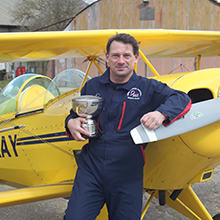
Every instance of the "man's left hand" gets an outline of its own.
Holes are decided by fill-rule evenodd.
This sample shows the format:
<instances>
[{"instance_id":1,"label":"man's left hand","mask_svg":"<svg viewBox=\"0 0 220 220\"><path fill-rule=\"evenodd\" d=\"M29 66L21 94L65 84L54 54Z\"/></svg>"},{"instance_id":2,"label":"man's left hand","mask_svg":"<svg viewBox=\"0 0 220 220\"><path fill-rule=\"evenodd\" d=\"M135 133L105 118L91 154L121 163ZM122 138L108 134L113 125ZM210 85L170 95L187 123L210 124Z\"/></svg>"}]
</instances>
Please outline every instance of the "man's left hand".
<instances>
[{"instance_id":1,"label":"man's left hand","mask_svg":"<svg viewBox=\"0 0 220 220\"><path fill-rule=\"evenodd\" d=\"M158 111L153 111L155 112L150 112L144 115L143 116L140 121L142 125L143 124L144 125L151 130L155 130L162 124L165 119L166 121L166 116L160 112Z\"/></svg>"}]
</instances>

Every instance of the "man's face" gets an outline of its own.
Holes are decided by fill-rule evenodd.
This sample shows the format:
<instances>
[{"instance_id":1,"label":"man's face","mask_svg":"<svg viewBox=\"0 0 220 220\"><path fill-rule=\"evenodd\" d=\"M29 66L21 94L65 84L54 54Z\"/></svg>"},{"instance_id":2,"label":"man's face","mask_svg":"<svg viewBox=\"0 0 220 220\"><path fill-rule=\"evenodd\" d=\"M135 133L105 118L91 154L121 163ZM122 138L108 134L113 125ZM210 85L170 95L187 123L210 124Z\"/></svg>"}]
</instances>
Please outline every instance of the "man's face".
<instances>
[{"instance_id":1,"label":"man's face","mask_svg":"<svg viewBox=\"0 0 220 220\"><path fill-rule=\"evenodd\" d=\"M130 78L132 76L135 63L137 63L139 55L134 55L133 50L133 48L131 44L125 44L121 42L113 41L111 44L109 54L106 53L106 60L110 68L110 80L115 83L123 83L127 82Z\"/></svg>"}]
</instances>

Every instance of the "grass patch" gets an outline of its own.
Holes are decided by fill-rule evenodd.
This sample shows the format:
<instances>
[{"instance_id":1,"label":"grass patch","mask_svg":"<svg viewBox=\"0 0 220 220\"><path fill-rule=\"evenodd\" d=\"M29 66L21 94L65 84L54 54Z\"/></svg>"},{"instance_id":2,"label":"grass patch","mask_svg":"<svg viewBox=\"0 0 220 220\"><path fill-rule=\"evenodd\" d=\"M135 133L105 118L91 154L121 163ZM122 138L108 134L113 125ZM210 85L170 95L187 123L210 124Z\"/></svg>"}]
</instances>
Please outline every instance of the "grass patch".
<instances>
[{"instance_id":1,"label":"grass patch","mask_svg":"<svg viewBox=\"0 0 220 220\"><path fill-rule=\"evenodd\" d=\"M12 80L0 80L0 88L2 89Z\"/></svg>"}]
</instances>

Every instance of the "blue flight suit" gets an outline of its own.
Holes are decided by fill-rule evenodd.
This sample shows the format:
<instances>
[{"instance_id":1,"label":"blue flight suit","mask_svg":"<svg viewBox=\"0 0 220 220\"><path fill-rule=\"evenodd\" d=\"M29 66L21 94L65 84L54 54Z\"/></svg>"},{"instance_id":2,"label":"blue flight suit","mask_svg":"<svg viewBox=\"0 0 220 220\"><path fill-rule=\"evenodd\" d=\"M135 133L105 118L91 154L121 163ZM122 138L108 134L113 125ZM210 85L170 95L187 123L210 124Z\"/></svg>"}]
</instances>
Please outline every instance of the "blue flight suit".
<instances>
[{"instance_id":1,"label":"blue flight suit","mask_svg":"<svg viewBox=\"0 0 220 220\"><path fill-rule=\"evenodd\" d=\"M80 155L78 162L78 168L73 189L66 212L65 220L94 220L105 202L107 206L110 220L139 220L141 216L142 204L143 180L143 167L145 163L144 150L147 144L141 145L135 145L130 135L130 130L139 125L141 117L145 114L156 110L166 114L170 119L163 124L167 125L185 114L191 108L191 100L185 93L171 89L167 85L153 79L149 79L136 75L135 71L127 83L121 84L112 83L109 78L109 68L102 76L93 78L86 83L81 93L83 95L92 95L102 97L104 101L101 113L96 118L101 134L100 138L90 139L88 144L84 146ZM66 119L66 124L72 118L78 117L71 109L70 114ZM67 133L70 134L68 128L66 127Z\"/></svg>"}]
</instances>

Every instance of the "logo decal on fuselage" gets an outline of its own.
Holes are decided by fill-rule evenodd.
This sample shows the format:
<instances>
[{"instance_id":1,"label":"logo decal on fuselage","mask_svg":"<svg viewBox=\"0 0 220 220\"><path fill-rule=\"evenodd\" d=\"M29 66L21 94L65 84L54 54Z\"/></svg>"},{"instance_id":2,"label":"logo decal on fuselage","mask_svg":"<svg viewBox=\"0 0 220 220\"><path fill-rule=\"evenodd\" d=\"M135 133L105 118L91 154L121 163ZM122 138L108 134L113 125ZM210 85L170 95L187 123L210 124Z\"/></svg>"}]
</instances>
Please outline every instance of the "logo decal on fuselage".
<instances>
[{"instance_id":1,"label":"logo decal on fuselage","mask_svg":"<svg viewBox=\"0 0 220 220\"><path fill-rule=\"evenodd\" d=\"M194 112L190 114L191 121L192 120L197 119L203 116L204 115L200 112Z\"/></svg>"},{"instance_id":2,"label":"logo decal on fuselage","mask_svg":"<svg viewBox=\"0 0 220 220\"><path fill-rule=\"evenodd\" d=\"M141 98L142 94L141 90L137 88L132 88L127 94L127 98L130 99L134 99L139 100Z\"/></svg>"}]
</instances>

